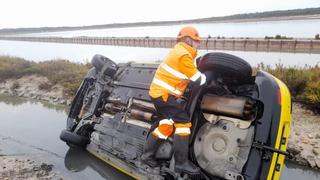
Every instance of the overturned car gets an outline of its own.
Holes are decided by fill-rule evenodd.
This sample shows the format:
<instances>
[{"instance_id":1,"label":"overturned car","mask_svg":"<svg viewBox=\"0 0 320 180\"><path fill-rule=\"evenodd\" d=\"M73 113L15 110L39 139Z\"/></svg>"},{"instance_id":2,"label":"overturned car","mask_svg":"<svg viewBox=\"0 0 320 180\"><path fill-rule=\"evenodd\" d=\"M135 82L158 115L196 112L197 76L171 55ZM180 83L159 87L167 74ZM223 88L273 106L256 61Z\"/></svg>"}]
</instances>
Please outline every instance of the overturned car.
<instances>
[{"instance_id":1,"label":"overturned car","mask_svg":"<svg viewBox=\"0 0 320 180\"><path fill-rule=\"evenodd\" d=\"M197 65L200 71L206 74L208 82L206 86L191 85L187 88L185 96L186 102L185 107L190 115L192 123L189 159L201 168L201 174L195 175L180 174L174 171L174 159L172 149L172 137L162 143L156 154L156 159L160 162L161 166L157 168L150 168L141 164L139 160L143 151L143 147L153 123L162 119L157 114L148 94L150 84L158 65L133 63L117 64L102 55L95 55L92 60L92 67L86 75L72 103L68 117L66 129L61 132L60 138L73 148L85 148L91 153L119 170L136 179L223 179L234 180L279 179L285 156L289 155L286 150L290 128L291 114L291 101L290 94L286 86L279 80L266 72L260 71L253 75L251 66L244 60L231 54L219 53L209 53L197 59Z\"/></svg>"}]
</instances>

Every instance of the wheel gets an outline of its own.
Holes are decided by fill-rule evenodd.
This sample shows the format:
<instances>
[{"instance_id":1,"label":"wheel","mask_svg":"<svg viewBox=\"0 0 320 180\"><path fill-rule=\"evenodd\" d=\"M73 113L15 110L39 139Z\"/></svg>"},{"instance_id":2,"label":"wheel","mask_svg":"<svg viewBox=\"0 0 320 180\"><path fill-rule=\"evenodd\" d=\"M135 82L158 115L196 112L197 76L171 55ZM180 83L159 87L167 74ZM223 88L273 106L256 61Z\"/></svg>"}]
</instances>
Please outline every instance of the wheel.
<instances>
[{"instance_id":1,"label":"wheel","mask_svg":"<svg viewBox=\"0 0 320 180\"><path fill-rule=\"evenodd\" d=\"M230 54L224 53L208 53L203 56L200 61L198 66L200 71L206 73L211 74L211 78L220 78L224 81L223 82L229 85L238 85L252 82L252 68L249 63L239 57Z\"/></svg>"},{"instance_id":2,"label":"wheel","mask_svg":"<svg viewBox=\"0 0 320 180\"><path fill-rule=\"evenodd\" d=\"M92 59L91 64L99 71L104 70L103 74L107 75L108 76L113 77L116 72L118 68L116 63L106 57L105 57L101 55L95 55Z\"/></svg>"},{"instance_id":3,"label":"wheel","mask_svg":"<svg viewBox=\"0 0 320 180\"><path fill-rule=\"evenodd\" d=\"M61 134L60 135L60 139L65 142L71 147L75 147L73 146L85 148L86 146L89 142L89 138L77 134L67 130L62 130Z\"/></svg>"}]
</instances>

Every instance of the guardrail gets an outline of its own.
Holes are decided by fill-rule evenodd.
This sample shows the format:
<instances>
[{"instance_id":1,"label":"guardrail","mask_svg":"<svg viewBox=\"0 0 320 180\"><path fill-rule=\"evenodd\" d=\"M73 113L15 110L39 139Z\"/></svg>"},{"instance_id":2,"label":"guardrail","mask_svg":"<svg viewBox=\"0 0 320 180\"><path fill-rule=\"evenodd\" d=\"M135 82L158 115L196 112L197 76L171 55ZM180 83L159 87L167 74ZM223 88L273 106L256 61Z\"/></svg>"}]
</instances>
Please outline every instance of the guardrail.
<instances>
[{"instance_id":1,"label":"guardrail","mask_svg":"<svg viewBox=\"0 0 320 180\"><path fill-rule=\"evenodd\" d=\"M229 38L219 39L211 38L209 39L204 39L201 41L201 45L200 49L215 50L245 51L270 52L282 52L305 53L311 53L320 54L320 40L300 39L237 39ZM169 48L173 47L176 42L175 38L165 38L147 37L145 38L139 37L73 37L69 38L65 37L19 37L5 36L0 38L0 40L20 41L41 42L60 43L83 44L100 45L123 46L139 47L162 48Z\"/></svg>"}]
</instances>

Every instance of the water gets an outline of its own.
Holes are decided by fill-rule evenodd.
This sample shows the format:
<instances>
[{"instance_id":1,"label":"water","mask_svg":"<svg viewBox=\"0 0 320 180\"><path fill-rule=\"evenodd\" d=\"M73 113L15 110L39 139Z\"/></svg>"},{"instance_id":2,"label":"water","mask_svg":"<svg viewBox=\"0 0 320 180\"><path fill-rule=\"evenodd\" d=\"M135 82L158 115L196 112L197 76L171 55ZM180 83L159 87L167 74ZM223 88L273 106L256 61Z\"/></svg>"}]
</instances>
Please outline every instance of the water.
<instances>
[{"instance_id":1,"label":"water","mask_svg":"<svg viewBox=\"0 0 320 180\"><path fill-rule=\"evenodd\" d=\"M8 55L21 57L30 60L36 61L36 62L60 58L70 60L74 62L80 62L84 63L90 61L94 54L101 54L108 57L118 63L123 62L133 61L137 62L150 63L161 60L162 60L170 50L165 48L151 48L129 47L113 46L91 45L69 44L48 43L36 42L6 41L0 41L0 55ZM253 52L229 51L220 51L223 52L230 53L240 57L249 62L253 66L255 66L262 61L264 64L273 66L277 63L280 63L286 66L296 66L301 67L307 65L313 66L320 63L320 54L289 53ZM197 53L201 56L209 52L215 52L211 50L209 51L202 50Z\"/></svg>"},{"instance_id":2,"label":"water","mask_svg":"<svg viewBox=\"0 0 320 180\"><path fill-rule=\"evenodd\" d=\"M184 24L164 26L147 26L141 27L119 28L114 28L94 30L90 30L68 31L64 32L42 33L30 34L27 36L60 36L64 37L83 36L115 37L147 37L145 36L154 37L176 37L181 27L188 25L192 25L198 29L201 36L206 38L209 34L212 37L220 36L231 37L257 37L274 36L278 34L289 37L302 38L314 38L316 34L320 33L319 31L320 23L320 19L307 19L303 20L277 21L246 22L236 23L208 23L188 24Z\"/></svg>"},{"instance_id":3,"label":"water","mask_svg":"<svg viewBox=\"0 0 320 180\"><path fill-rule=\"evenodd\" d=\"M23 157L31 157L34 161L43 162L54 165L54 172L64 177L64 179L77 179L81 180L92 179L96 180L103 179L128 179L129 177L114 169L110 166L89 154L85 151L77 149L69 149L68 146L59 139L60 131L65 128L67 115L64 106L56 106L45 102L33 101L23 98L13 97L0 94L0 151L2 154L17 155ZM302 179L315 180L320 178L320 171L313 170L290 163L287 163L282 171L281 180L298 180Z\"/></svg>"},{"instance_id":4,"label":"water","mask_svg":"<svg viewBox=\"0 0 320 180\"><path fill-rule=\"evenodd\" d=\"M33 159L40 164L43 162L54 165L54 172L63 177L63 179L74 179L83 180L92 179L96 180L103 179L130 179L127 175L115 170L103 162L93 156L82 150L75 150L69 149L67 145L59 139L60 131L66 127L66 115L64 106L56 106L43 102L31 101L27 99L7 96L0 94L0 150L1 154L14 155Z\"/></svg>"}]
</instances>

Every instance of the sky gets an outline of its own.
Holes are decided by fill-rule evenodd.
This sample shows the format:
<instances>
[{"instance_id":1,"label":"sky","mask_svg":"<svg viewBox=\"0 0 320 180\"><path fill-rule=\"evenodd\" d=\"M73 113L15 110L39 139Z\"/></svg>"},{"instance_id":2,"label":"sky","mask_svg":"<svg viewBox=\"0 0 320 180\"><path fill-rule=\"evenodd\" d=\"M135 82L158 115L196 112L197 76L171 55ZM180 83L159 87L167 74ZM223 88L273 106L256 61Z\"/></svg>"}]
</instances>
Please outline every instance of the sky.
<instances>
[{"instance_id":1,"label":"sky","mask_svg":"<svg viewBox=\"0 0 320 180\"><path fill-rule=\"evenodd\" d=\"M0 29L5 28L38 27L77 26L116 23L149 21L172 20L179 20L200 18L229 15L243 13L250 13L266 11L304 8L315 7L320 7L320 0L218 0L156 0L76 0L0 0Z\"/></svg>"}]
</instances>

